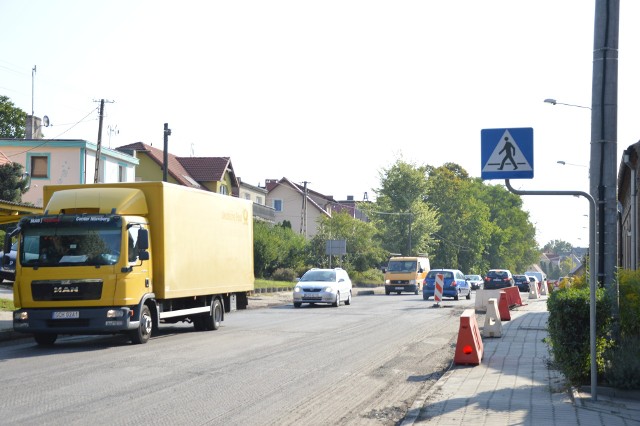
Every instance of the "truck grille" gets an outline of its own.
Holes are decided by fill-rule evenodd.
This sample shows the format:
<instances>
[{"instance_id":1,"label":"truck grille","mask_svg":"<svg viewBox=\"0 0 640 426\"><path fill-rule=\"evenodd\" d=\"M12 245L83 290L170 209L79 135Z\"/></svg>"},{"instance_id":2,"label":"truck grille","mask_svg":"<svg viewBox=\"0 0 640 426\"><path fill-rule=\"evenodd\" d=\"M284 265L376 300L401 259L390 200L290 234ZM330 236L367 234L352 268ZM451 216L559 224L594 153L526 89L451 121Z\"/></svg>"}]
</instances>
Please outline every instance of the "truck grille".
<instances>
[{"instance_id":1,"label":"truck grille","mask_svg":"<svg viewBox=\"0 0 640 426\"><path fill-rule=\"evenodd\" d=\"M31 282L32 296L34 301L65 301L88 300L99 300L101 296L103 281L98 279L93 280L36 280Z\"/></svg>"},{"instance_id":2,"label":"truck grille","mask_svg":"<svg viewBox=\"0 0 640 426\"><path fill-rule=\"evenodd\" d=\"M390 283L394 285L396 284L400 285L404 285L409 284L409 281L407 280L391 280Z\"/></svg>"}]
</instances>

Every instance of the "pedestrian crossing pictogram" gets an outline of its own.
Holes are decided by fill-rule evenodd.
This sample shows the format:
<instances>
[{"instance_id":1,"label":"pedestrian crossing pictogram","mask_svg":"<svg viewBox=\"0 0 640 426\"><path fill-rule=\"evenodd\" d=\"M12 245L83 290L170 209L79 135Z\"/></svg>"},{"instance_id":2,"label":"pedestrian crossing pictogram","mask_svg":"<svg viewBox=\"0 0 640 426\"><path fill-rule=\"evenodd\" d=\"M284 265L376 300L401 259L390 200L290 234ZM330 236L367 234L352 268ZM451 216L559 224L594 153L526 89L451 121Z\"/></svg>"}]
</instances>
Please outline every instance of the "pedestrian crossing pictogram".
<instances>
[{"instance_id":1,"label":"pedestrian crossing pictogram","mask_svg":"<svg viewBox=\"0 0 640 426\"><path fill-rule=\"evenodd\" d=\"M482 129L482 170L481 168L482 179L533 178L533 128L515 128L513 129Z\"/></svg>"}]
</instances>

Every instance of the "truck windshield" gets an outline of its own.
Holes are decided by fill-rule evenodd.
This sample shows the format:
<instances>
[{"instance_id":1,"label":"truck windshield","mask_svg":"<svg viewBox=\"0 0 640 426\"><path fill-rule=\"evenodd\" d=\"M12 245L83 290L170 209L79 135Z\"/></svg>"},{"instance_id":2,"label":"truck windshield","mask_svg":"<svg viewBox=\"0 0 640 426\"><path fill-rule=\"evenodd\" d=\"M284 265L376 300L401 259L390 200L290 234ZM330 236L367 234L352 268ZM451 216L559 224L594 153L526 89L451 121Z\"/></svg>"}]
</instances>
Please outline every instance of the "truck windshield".
<instances>
[{"instance_id":1,"label":"truck windshield","mask_svg":"<svg viewBox=\"0 0 640 426\"><path fill-rule=\"evenodd\" d=\"M33 267L44 266L61 266L110 265L116 264L120 258L121 236L121 218L117 216L105 216L99 215L91 216L84 215L80 216L40 216L23 219L21 223L22 232L21 237L20 261L23 266Z\"/></svg>"},{"instance_id":2,"label":"truck windshield","mask_svg":"<svg viewBox=\"0 0 640 426\"><path fill-rule=\"evenodd\" d=\"M416 272L417 268L417 264L416 261L390 261L388 265L388 272L398 272L403 273L412 272Z\"/></svg>"}]
</instances>

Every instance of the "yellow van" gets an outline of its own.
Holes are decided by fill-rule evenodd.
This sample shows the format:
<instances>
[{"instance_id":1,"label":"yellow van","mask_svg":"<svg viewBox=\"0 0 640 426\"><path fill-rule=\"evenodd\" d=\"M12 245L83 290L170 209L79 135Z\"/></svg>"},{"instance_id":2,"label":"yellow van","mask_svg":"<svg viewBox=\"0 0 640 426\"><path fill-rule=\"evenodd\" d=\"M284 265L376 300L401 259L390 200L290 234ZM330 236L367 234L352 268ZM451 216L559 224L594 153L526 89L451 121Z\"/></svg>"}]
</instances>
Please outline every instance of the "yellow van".
<instances>
[{"instance_id":1,"label":"yellow van","mask_svg":"<svg viewBox=\"0 0 640 426\"><path fill-rule=\"evenodd\" d=\"M387 267L384 272L385 285L385 293L388 295L393 292L400 294L403 292L410 292L417 295L421 293L423 284L427 274L430 269L430 263L428 258L416 256L402 256L400 257L391 257Z\"/></svg>"}]
</instances>

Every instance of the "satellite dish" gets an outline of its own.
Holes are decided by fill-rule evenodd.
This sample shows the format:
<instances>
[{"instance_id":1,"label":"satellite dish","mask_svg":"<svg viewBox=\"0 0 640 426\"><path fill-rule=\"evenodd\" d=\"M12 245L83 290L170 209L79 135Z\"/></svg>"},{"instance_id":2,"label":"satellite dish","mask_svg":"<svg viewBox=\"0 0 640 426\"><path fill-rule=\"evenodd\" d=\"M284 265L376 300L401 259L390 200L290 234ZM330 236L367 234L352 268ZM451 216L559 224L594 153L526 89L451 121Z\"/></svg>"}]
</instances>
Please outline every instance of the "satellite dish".
<instances>
[{"instance_id":1,"label":"satellite dish","mask_svg":"<svg viewBox=\"0 0 640 426\"><path fill-rule=\"evenodd\" d=\"M46 115L44 115L43 118L43 124L41 124L45 127L49 127L50 123L49 117Z\"/></svg>"}]
</instances>

